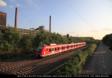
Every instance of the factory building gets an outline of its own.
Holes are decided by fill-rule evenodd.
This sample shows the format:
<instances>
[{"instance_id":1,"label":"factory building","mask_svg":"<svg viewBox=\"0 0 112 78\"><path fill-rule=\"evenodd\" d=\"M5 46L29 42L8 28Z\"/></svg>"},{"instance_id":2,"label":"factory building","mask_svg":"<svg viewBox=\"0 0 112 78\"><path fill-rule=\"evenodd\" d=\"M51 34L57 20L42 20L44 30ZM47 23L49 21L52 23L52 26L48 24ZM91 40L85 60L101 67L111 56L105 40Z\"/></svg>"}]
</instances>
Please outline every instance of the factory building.
<instances>
[{"instance_id":1,"label":"factory building","mask_svg":"<svg viewBox=\"0 0 112 78\"><path fill-rule=\"evenodd\" d=\"M6 27L6 21L7 17L6 19L7 14L3 12L0 12L0 27L4 27L2 28Z\"/></svg>"}]
</instances>

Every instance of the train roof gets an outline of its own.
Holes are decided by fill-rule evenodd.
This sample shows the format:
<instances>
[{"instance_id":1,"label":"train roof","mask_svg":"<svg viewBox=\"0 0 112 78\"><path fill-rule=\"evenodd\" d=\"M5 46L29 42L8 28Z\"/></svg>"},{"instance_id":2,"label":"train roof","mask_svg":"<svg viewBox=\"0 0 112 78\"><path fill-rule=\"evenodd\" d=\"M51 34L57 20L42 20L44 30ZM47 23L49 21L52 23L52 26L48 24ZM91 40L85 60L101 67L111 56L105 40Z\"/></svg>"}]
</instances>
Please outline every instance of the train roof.
<instances>
[{"instance_id":1,"label":"train roof","mask_svg":"<svg viewBox=\"0 0 112 78\"><path fill-rule=\"evenodd\" d=\"M74 45L81 44L83 42L79 42L77 43L65 44L61 44L49 45L45 45L44 47L48 48L52 48L65 46L69 45L67 46Z\"/></svg>"}]
</instances>

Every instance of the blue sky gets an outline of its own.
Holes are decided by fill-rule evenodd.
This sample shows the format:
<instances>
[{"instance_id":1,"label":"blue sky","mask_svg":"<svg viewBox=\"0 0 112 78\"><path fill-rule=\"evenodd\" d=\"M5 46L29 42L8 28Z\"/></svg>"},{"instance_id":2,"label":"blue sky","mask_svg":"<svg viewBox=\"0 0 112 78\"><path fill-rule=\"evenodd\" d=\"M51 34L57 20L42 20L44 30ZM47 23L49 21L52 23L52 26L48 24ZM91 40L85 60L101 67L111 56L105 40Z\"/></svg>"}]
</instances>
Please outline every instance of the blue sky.
<instances>
[{"instance_id":1,"label":"blue sky","mask_svg":"<svg viewBox=\"0 0 112 78\"><path fill-rule=\"evenodd\" d=\"M49 20L49 15L53 16L52 17L52 32L57 32L64 35L68 33L73 36L91 36L97 39L101 39L105 34L107 34L111 33L112 29L112 21L111 23L112 17L112 1L110 0L0 0L0 11L6 12L7 14L7 24L8 24L13 26L14 20L14 15L15 7L18 6L19 12L18 28L23 28L27 29L32 28L36 28L40 25L44 25L47 30L48 30Z\"/></svg>"}]
</instances>

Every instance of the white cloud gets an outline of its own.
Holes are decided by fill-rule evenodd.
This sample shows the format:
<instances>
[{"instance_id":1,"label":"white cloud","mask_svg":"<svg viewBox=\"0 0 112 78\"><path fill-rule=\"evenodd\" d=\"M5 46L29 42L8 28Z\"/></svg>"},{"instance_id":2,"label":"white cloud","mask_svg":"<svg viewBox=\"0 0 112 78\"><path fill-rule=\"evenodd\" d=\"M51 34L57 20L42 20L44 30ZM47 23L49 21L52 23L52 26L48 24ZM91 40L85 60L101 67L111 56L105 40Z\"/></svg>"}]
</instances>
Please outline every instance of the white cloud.
<instances>
[{"instance_id":1,"label":"white cloud","mask_svg":"<svg viewBox=\"0 0 112 78\"><path fill-rule=\"evenodd\" d=\"M7 5L7 3L5 1L1 0L0 1L0 7L8 6Z\"/></svg>"}]
</instances>

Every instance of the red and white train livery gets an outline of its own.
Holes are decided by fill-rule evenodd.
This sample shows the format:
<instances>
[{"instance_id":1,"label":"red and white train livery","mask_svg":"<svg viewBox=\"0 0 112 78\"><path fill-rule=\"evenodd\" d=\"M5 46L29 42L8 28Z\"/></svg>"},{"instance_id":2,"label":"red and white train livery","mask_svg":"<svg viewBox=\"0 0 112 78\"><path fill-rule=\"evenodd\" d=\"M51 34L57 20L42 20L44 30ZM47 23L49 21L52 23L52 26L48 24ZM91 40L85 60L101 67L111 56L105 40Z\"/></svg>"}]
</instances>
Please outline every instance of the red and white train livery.
<instances>
[{"instance_id":1,"label":"red and white train livery","mask_svg":"<svg viewBox=\"0 0 112 78\"><path fill-rule=\"evenodd\" d=\"M86 46L86 42L78 42L78 43L64 44L57 44L59 45L53 44L49 45L45 45L42 47L40 47L34 50L34 53L37 55L35 56L44 57L49 56L55 54L64 52L75 49L80 48Z\"/></svg>"}]
</instances>

